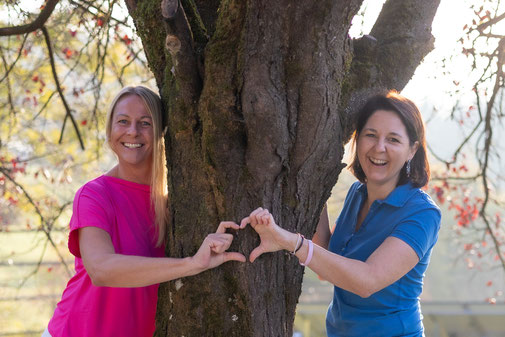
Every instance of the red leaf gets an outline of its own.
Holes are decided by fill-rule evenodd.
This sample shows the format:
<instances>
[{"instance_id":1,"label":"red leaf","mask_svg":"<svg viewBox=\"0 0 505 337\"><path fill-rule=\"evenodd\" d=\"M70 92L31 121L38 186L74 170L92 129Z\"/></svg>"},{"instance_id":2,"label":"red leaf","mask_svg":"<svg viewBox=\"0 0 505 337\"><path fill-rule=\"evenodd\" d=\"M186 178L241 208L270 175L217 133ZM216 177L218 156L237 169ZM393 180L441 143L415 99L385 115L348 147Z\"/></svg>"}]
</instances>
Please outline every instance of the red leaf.
<instances>
[{"instance_id":1,"label":"red leaf","mask_svg":"<svg viewBox=\"0 0 505 337\"><path fill-rule=\"evenodd\" d=\"M82 120L81 123L82 127L83 126L87 125L87 120Z\"/></svg>"},{"instance_id":2,"label":"red leaf","mask_svg":"<svg viewBox=\"0 0 505 337\"><path fill-rule=\"evenodd\" d=\"M124 35L123 40L124 41L126 45L130 45L132 41L127 35Z\"/></svg>"},{"instance_id":3,"label":"red leaf","mask_svg":"<svg viewBox=\"0 0 505 337\"><path fill-rule=\"evenodd\" d=\"M32 78L33 83L34 82L37 82L39 79L38 75L34 75Z\"/></svg>"}]
</instances>

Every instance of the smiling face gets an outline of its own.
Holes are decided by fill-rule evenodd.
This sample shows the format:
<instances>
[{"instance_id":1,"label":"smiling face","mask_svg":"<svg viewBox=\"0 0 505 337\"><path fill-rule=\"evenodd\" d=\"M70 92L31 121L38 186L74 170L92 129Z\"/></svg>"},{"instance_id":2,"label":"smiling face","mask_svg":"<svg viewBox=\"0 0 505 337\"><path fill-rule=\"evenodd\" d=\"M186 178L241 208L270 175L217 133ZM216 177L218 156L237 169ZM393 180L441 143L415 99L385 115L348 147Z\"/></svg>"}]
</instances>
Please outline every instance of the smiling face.
<instances>
[{"instance_id":1,"label":"smiling face","mask_svg":"<svg viewBox=\"0 0 505 337\"><path fill-rule=\"evenodd\" d=\"M360 133L357 140L357 154L360 165L366 177L366 181L368 188L377 188L383 191L392 191L396 186L400 176L400 172L405 163L409 160L413 158L418 146L418 141L411 145L406 128L402 121L395 112L384 110L376 110L368 119Z\"/></svg>"},{"instance_id":2,"label":"smiling face","mask_svg":"<svg viewBox=\"0 0 505 337\"><path fill-rule=\"evenodd\" d=\"M154 136L153 135L153 123L152 118L146 109L142 99L136 95L132 94L121 97L116 104L112 115L109 142L110 147L117 155L119 162L119 169L122 171L138 172L139 173L146 172L150 173L152 165L153 147Z\"/></svg>"}]
</instances>

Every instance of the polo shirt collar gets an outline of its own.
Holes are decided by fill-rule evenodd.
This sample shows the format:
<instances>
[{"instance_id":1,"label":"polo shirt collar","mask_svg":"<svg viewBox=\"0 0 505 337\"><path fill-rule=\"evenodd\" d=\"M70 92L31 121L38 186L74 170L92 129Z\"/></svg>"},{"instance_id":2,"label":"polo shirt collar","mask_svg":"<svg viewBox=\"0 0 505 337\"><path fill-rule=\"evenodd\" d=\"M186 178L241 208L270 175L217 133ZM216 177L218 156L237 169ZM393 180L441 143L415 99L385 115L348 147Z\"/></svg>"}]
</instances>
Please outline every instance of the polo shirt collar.
<instances>
[{"instance_id":1,"label":"polo shirt collar","mask_svg":"<svg viewBox=\"0 0 505 337\"><path fill-rule=\"evenodd\" d=\"M403 207L405 204L416 191L417 189L409 181L408 183L398 186L383 200L376 200L380 204L384 203L396 207ZM366 198L368 194L366 184L362 184L358 187L358 191L362 194L363 198Z\"/></svg>"}]
</instances>

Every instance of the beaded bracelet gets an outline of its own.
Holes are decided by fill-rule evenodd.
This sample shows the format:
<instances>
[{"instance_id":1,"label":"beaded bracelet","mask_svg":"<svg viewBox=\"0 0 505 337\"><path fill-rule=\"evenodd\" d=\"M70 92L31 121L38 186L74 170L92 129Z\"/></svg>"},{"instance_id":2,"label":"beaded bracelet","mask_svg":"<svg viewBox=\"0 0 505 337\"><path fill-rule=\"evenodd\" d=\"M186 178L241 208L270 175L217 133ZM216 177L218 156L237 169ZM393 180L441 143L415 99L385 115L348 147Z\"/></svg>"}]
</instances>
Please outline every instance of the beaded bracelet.
<instances>
[{"instance_id":1,"label":"beaded bracelet","mask_svg":"<svg viewBox=\"0 0 505 337\"><path fill-rule=\"evenodd\" d=\"M308 265L311 261L313 254L313 242L311 240L307 240L308 242L309 247L308 248L308 255L304 263L301 263L300 261L300 265L304 266L308 266Z\"/></svg>"},{"instance_id":2,"label":"beaded bracelet","mask_svg":"<svg viewBox=\"0 0 505 337\"><path fill-rule=\"evenodd\" d=\"M299 246L298 247L294 252L294 254L295 254L300 250L303 245L304 239L305 239L304 236L299 234L301 237L301 242Z\"/></svg>"}]
</instances>

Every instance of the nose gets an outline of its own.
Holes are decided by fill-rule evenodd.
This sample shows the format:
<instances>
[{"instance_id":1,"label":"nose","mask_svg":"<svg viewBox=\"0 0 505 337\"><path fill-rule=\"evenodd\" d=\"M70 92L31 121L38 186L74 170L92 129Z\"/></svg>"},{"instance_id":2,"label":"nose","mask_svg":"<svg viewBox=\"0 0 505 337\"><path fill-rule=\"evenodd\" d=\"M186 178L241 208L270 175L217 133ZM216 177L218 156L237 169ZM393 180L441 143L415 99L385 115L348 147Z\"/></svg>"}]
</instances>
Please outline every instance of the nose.
<instances>
[{"instance_id":1,"label":"nose","mask_svg":"<svg viewBox=\"0 0 505 337\"><path fill-rule=\"evenodd\" d=\"M131 123L127 129L127 134L131 136L137 136L139 132L138 126L137 123Z\"/></svg>"},{"instance_id":2,"label":"nose","mask_svg":"<svg viewBox=\"0 0 505 337\"><path fill-rule=\"evenodd\" d=\"M385 146L385 139L381 138L379 138L376 143L375 146L375 150L378 152L385 152L386 147Z\"/></svg>"}]
</instances>

